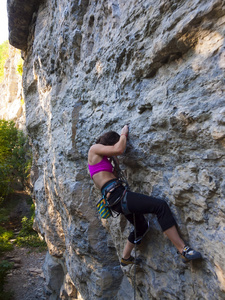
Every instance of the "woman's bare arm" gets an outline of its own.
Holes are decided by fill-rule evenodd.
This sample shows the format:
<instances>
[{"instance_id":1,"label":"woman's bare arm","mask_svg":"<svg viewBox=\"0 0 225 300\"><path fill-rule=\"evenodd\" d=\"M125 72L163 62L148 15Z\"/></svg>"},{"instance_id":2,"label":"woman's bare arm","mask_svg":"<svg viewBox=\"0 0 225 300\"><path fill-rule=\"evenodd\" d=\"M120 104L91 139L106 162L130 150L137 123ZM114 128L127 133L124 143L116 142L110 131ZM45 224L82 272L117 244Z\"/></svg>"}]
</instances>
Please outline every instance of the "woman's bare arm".
<instances>
[{"instance_id":1,"label":"woman's bare arm","mask_svg":"<svg viewBox=\"0 0 225 300\"><path fill-rule=\"evenodd\" d=\"M120 155L125 151L126 147L126 146L128 131L129 130L127 125L126 125L122 128L121 133L121 135L119 141L114 145L110 146L106 145L98 144L93 145L89 150L88 157L88 163L91 164L95 164L99 162L102 158L104 156L110 157Z\"/></svg>"}]
</instances>

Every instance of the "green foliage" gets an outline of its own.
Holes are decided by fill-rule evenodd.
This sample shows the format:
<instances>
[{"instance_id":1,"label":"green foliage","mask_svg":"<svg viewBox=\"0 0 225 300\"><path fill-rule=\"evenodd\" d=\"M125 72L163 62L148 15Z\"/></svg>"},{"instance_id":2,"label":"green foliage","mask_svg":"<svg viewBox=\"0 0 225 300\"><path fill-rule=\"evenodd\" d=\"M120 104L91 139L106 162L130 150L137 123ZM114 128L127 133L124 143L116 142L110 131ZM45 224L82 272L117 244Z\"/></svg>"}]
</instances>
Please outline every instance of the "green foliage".
<instances>
[{"instance_id":1,"label":"green foliage","mask_svg":"<svg viewBox=\"0 0 225 300\"><path fill-rule=\"evenodd\" d=\"M9 216L11 212L13 212L18 205L18 198L14 195L10 195L12 196L7 199L6 199L0 203L0 226L7 227L9 226Z\"/></svg>"},{"instance_id":2,"label":"green foliage","mask_svg":"<svg viewBox=\"0 0 225 300\"><path fill-rule=\"evenodd\" d=\"M20 58L17 65L17 72L18 72L21 77L23 73L23 60L24 59Z\"/></svg>"},{"instance_id":3,"label":"green foliage","mask_svg":"<svg viewBox=\"0 0 225 300\"><path fill-rule=\"evenodd\" d=\"M10 292L4 292L4 285L6 281L6 277L8 272L12 269L13 265L13 263L11 263L5 260L2 260L0 263L0 300L10 300L12 296L12 293Z\"/></svg>"},{"instance_id":4,"label":"green foliage","mask_svg":"<svg viewBox=\"0 0 225 300\"><path fill-rule=\"evenodd\" d=\"M32 216L29 220L26 216L22 218L22 228L20 232L19 236L23 236L32 235L36 232L33 229L33 218Z\"/></svg>"},{"instance_id":5,"label":"green foliage","mask_svg":"<svg viewBox=\"0 0 225 300\"><path fill-rule=\"evenodd\" d=\"M31 155L28 146L27 140L22 131L17 129L14 122L10 121L0 120L0 203L2 198L6 197L12 190L13 183L20 181L23 186L28 178L31 164Z\"/></svg>"},{"instance_id":6,"label":"green foliage","mask_svg":"<svg viewBox=\"0 0 225 300\"><path fill-rule=\"evenodd\" d=\"M16 240L16 243L18 246L25 247L39 248L40 251L46 250L47 247L45 241L42 241L38 235L36 231L33 230L33 224L35 213L35 207L32 203L31 210L32 215L30 219L26 218L28 217L23 217L22 222L22 228Z\"/></svg>"},{"instance_id":7,"label":"green foliage","mask_svg":"<svg viewBox=\"0 0 225 300\"><path fill-rule=\"evenodd\" d=\"M43 251L48 249L47 248L45 241L41 240L37 234L36 232L35 234L31 234L27 236L21 237L17 237L16 244L21 247L27 247L34 248L38 248L39 251Z\"/></svg>"},{"instance_id":8,"label":"green foliage","mask_svg":"<svg viewBox=\"0 0 225 300\"><path fill-rule=\"evenodd\" d=\"M7 59L9 55L9 43L10 42L7 41L3 42L0 46L0 83L4 78L4 66Z\"/></svg>"},{"instance_id":9,"label":"green foliage","mask_svg":"<svg viewBox=\"0 0 225 300\"><path fill-rule=\"evenodd\" d=\"M8 263L10 262L4 260L0 262L0 300L10 300L12 296L12 293L8 292L4 292L4 285L6 276L8 272L12 267L14 263ZM9 251L13 249L13 246L11 242L10 244L10 240L13 236L13 232L7 230L1 226L0 227L0 255L4 252ZM7 221L8 217L7 215L8 211L7 209L1 209L1 213L2 219L0 223Z\"/></svg>"},{"instance_id":10,"label":"green foliage","mask_svg":"<svg viewBox=\"0 0 225 300\"><path fill-rule=\"evenodd\" d=\"M7 159L12 152L16 143L17 139L17 130L13 121L10 121L0 120L0 162L3 163L5 159Z\"/></svg>"},{"instance_id":11,"label":"green foliage","mask_svg":"<svg viewBox=\"0 0 225 300\"><path fill-rule=\"evenodd\" d=\"M8 222L9 218L9 214L8 210L4 207L1 207L1 203L0 206L0 224Z\"/></svg>"},{"instance_id":12,"label":"green foliage","mask_svg":"<svg viewBox=\"0 0 225 300\"><path fill-rule=\"evenodd\" d=\"M9 240L13 238L13 233L12 231L8 231L4 228L0 226L0 255L3 252L12 250L13 247Z\"/></svg>"}]
</instances>

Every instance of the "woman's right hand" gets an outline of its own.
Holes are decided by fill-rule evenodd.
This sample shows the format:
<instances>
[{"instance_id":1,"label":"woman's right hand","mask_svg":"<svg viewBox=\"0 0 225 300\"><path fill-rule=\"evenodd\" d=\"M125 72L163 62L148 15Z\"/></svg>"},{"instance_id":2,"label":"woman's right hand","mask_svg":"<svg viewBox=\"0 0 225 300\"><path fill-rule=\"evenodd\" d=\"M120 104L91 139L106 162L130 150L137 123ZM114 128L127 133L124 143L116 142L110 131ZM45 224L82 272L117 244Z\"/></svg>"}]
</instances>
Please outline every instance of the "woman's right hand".
<instances>
[{"instance_id":1,"label":"woman's right hand","mask_svg":"<svg viewBox=\"0 0 225 300\"><path fill-rule=\"evenodd\" d=\"M128 125L126 125L122 128L121 133L121 135L124 134L127 136L128 136L129 130L129 129Z\"/></svg>"}]
</instances>

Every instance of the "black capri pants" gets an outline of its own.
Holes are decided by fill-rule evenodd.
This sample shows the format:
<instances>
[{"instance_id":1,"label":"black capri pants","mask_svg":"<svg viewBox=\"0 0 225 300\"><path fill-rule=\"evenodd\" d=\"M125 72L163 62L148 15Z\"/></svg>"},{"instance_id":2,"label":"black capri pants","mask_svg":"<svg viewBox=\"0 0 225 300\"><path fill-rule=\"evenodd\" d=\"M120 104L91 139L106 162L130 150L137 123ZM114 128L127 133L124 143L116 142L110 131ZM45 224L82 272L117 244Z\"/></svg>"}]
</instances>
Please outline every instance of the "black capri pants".
<instances>
[{"instance_id":1,"label":"black capri pants","mask_svg":"<svg viewBox=\"0 0 225 300\"><path fill-rule=\"evenodd\" d=\"M136 232L136 237L141 236L145 233L148 228L148 224L143 214L151 213L156 215L159 223L163 232L177 224L166 201L150 196L145 195L138 193L127 191L127 205L129 210L132 214L125 215L126 219L132 224L134 225L134 221L133 214L135 214ZM108 199L109 204L112 205L118 197L122 196L124 190L124 186L119 186L111 193ZM119 213L123 213L121 206L121 200L120 202L110 208ZM128 237L129 241L134 244L135 236L133 230Z\"/></svg>"}]
</instances>

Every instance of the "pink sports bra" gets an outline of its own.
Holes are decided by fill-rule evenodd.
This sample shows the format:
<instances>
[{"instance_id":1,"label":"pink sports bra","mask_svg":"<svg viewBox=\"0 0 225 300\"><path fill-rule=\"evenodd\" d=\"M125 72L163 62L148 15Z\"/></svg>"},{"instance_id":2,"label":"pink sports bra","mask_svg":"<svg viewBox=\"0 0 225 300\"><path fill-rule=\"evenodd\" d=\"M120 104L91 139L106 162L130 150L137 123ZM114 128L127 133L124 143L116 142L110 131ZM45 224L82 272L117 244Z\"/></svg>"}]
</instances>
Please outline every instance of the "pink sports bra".
<instances>
[{"instance_id":1,"label":"pink sports bra","mask_svg":"<svg viewBox=\"0 0 225 300\"><path fill-rule=\"evenodd\" d=\"M113 173L113 167L111 163L107 158L105 155L102 160L98 163L94 165L90 165L88 164L90 175L92 177L97 173L101 172L102 171L106 171L112 173Z\"/></svg>"}]
</instances>

